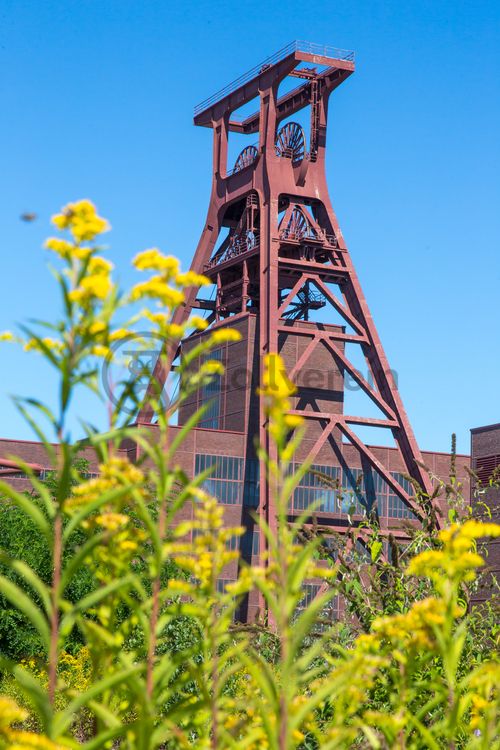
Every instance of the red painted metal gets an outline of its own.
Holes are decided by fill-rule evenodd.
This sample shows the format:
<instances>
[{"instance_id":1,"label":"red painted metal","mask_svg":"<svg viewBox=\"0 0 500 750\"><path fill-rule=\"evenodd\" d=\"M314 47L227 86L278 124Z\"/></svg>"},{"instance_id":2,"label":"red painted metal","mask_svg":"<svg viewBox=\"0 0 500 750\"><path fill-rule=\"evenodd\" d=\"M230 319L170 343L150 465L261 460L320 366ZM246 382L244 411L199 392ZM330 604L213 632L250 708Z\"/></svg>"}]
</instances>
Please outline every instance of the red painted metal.
<instances>
[{"instance_id":1,"label":"red painted metal","mask_svg":"<svg viewBox=\"0 0 500 750\"><path fill-rule=\"evenodd\" d=\"M183 323L194 306L214 310L216 322L249 310L258 314L260 367L266 354L278 351L278 336L292 326L294 334L311 338L292 371L293 376L307 363L317 346L323 346L332 355L332 366L350 374L383 414L381 418L297 410L293 412L317 421L323 427L308 457L312 460L326 443L341 433L380 474L398 496L418 514L419 509L390 472L354 432L351 425L367 425L391 430L407 471L428 493L432 492L428 476L421 468L422 458L330 201L325 174L326 133L329 96L355 70L352 53L332 54L326 48L319 51L302 43L295 43L196 108L194 124L213 128L213 170L212 189L206 222L190 268L196 272L207 274L217 288L215 304L196 300L197 288L189 289L185 305L174 313L173 323ZM306 319L313 304L320 305L319 298L351 326L355 333L325 330L325 325L303 328L294 324L293 316ZM258 148L244 148L231 172L227 172L228 132L259 133ZM372 384L358 372L343 349L346 341L360 346L370 370ZM260 512L272 528L275 516L272 498L262 465L260 491ZM280 123L308 105L312 111L309 145L301 127L295 122ZM257 96L259 101L259 111L240 122L232 119L233 112ZM259 418L259 442L273 456L273 447L267 436L265 410L261 399ZM279 84L290 74L305 80L299 87L279 98ZM170 350L165 363L158 363L154 376L157 382L164 383L176 352ZM222 227L229 227L229 235L214 254L214 249ZM299 68L304 61L324 69ZM326 284L337 284L340 300ZM138 421L147 422L151 415L143 411ZM318 294L310 296L313 286Z\"/></svg>"}]
</instances>

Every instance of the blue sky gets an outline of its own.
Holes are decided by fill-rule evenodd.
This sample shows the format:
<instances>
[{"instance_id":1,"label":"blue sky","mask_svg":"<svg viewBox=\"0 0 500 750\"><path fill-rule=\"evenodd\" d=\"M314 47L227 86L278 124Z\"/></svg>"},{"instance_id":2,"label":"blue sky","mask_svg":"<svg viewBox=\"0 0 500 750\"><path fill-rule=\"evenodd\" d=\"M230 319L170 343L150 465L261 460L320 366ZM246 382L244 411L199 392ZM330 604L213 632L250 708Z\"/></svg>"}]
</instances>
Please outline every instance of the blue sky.
<instances>
[{"instance_id":1,"label":"blue sky","mask_svg":"<svg viewBox=\"0 0 500 750\"><path fill-rule=\"evenodd\" d=\"M400 390L422 449L448 450L451 431L457 431L459 451L469 450L469 427L500 421L499 348L500 213L499 154L500 5L492 0L396 2L297 2L187 2L112 0L3 0L0 11L1 185L0 217L2 254L0 285L0 331L30 317L54 318L59 304L41 245L49 231L49 216L67 201L89 196L113 225L110 254L124 284L131 282L130 257L150 245L178 255L188 265L204 221L210 185L211 133L192 126L192 106L295 38L356 50L357 72L332 96L327 165L331 197L392 367L398 371ZM0 351L0 435L30 439L30 433L11 405L8 394L37 395L49 400L54 381L35 356L4 345ZM22 211L35 211L39 218L29 225L19 220ZM78 407L83 411L94 408L84 399Z\"/></svg>"}]
</instances>

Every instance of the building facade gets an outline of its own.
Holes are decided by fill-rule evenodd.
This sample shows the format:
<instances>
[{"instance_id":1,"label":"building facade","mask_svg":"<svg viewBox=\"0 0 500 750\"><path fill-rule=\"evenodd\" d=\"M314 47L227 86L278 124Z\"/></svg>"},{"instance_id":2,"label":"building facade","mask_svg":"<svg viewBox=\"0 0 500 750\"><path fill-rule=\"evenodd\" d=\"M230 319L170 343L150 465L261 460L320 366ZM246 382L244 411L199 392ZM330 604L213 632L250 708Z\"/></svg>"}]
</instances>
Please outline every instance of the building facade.
<instances>
[{"instance_id":1,"label":"building facade","mask_svg":"<svg viewBox=\"0 0 500 750\"><path fill-rule=\"evenodd\" d=\"M500 423L471 429L471 467L478 479L473 488L472 497L472 506L474 515L485 522L492 521L500 524ZM488 600L494 593L498 593L498 578L500 571L500 539L489 539L486 545L486 569L476 599L478 603Z\"/></svg>"}]
</instances>

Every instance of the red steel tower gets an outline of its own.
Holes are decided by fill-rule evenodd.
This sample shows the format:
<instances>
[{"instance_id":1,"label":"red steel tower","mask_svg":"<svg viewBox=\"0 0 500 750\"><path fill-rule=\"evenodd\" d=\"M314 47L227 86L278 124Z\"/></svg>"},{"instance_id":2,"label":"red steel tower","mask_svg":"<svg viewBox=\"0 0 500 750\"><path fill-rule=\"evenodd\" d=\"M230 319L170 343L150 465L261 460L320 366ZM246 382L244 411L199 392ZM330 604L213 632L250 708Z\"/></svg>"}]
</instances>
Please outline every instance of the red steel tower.
<instances>
[{"instance_id":1,"label":"red steel tower","mask_svg":"<svg viewBox=\"0 0 500 750\"><path fill-rule=\"evenodd\" d=\"M350 52L296 41L196 107L194 124L213 129L213 180L207 218L190 268L212 279L216 291L213 300L196 298L199 290L191 288L184 306L173 316L176 323L185 321L193 308L206 309L211 326L224 325L250 315L255 317L256 356L252 361L259 368L266 353L284 350L291 335L294 343L290 377L294 381L310 362L321 361L322 370L349 377L377 408L378 416L344 414L342 406L310 387L306 396L296 396L294 413L304 416L307 426L307 454L312 460L329 445L335 465L355 449L363 465L369 466L418 517L421 511L408 491L358 433L367 427L391 431L405 471L430 493L430 481L420 465L423 461L329 198L325 173L325 156L329 98L332 92L354 72L354 55ZM257 420L246 419L244 430L257 432L261 443L270 450L262 400L254 393L255 376L244 386L253 392L250 408L256 408ZM243 134L259 143L245 145L234 164L228 165L228 140L231 133ZM266 482L261 472L259 511L272 525L275 512ZM157 383L164 384L178 352L170 351L165 364L158 362L154 375ZM356 367L349 353L355 347L361 350L366 366L365 375ZM256 99L256 112L239 117L237 111ZM144 410L137 421L146 423L152 416Z\"/></svg>"}]
</instances>

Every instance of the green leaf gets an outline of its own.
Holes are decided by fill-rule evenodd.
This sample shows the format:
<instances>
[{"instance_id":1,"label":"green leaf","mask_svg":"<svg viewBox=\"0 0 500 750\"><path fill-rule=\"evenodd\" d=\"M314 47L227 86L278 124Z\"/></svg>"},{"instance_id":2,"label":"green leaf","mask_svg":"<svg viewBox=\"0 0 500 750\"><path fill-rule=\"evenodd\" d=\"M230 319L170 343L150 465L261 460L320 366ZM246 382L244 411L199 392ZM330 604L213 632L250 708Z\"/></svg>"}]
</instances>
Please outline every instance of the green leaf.
<instances>
[{"instance_id":1,"label":"green leaf","mask_svg":"<svg viewBox=\"0 0 500 750\"><path fill-rule=\"evenodd\" d=\"M27 584L38 594L43 604L49 618L52 611L52 606L50 598L50 590L33 569L22 560L12 559L0 551L0 561L8 566L22 577Z\"/></svg>"},{"instance_id":2,"label":"green leaf","mask_svg":"<svg viewBox=\"0 0 500 750\"><path fill-rule=\"evenodd\" d=\"M1 574L0 576L0 592L10 601L12 605L26 616L37 630L45 645L48 648L50 640L50 633L47 621L43 614L30 598L23 592L21 588Z\"/></svg>"},{"instance_id":3,"label":"green leaf","mask_svg":"<svg viewBox=\"0 0 500 750\"><path fill-rule=\"evenodd\" d=\"M373 541L370 547L371 559L372 563L376 563L379 558L381 552L383 548L383 543L380 541Z\"/></svg>"}]
</instances>

